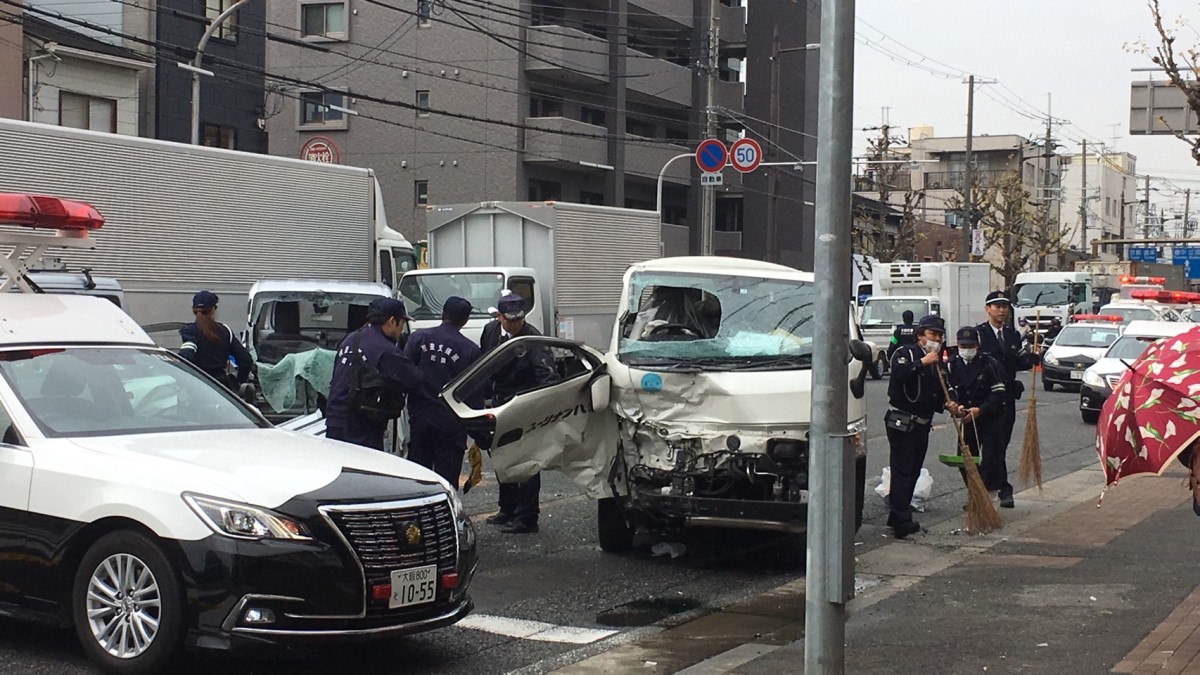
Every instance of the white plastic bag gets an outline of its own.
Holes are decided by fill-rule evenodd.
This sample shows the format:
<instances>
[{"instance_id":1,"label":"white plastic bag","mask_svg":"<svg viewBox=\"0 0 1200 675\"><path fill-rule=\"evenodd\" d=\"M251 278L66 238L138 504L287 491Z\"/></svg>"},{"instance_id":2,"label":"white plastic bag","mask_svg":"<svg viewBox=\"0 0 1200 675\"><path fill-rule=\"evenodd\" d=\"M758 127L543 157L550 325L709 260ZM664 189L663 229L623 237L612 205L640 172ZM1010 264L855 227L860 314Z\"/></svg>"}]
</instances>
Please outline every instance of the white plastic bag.
<instances>
[{"instance_id":1,"label":"white plastic bag","mask_svg":"<svg viewBox=\"0 0 1200 675\"><path fill-rule=\"evenodd\" d=\"M931 497L933 482L932 477L927 469L922 468L916 484L911 504L913 510L924 513L926 505ZM883 467L880 482L875 491L882 499L886 500L890 491L890 467Z\"/></svg>"}]
</instances>

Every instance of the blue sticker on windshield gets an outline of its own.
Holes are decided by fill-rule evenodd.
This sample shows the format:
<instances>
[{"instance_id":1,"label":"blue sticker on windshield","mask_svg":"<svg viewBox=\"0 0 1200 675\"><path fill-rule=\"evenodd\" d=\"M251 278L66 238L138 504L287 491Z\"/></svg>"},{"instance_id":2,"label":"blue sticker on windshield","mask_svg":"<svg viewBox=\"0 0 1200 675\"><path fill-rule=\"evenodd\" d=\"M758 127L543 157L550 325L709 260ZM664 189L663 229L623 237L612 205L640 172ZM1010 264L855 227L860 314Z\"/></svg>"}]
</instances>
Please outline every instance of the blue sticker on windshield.
<instances>
[{"instance_id":1,"label":"blue sticker on windshield","mask_svg":"<svg viewBox=\"0 0 1200 675\"><path fill-rule=\"evenodd\" d=\"M643 390L650 392L659 392L662 388L662 380L660 376L654 373L646 373L641 380L641 386Z\"/></svg>"}]
</instances>

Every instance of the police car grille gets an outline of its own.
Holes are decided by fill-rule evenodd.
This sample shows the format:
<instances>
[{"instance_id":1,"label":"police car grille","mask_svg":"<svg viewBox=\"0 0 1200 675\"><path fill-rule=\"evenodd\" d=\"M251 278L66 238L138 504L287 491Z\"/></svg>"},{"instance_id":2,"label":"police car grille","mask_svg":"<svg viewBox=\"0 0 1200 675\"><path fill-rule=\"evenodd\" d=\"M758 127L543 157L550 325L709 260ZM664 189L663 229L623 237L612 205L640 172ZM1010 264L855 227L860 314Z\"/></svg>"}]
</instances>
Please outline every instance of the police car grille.
<instances>
[{"instance_id":1,"label":"police car grille","mask_svg":"<svg viewBox=\"0 0 1200 675\"><path fill-rule=\"evenodd\" d=\"M1106 381L1110 389L1116 389L1117 385L1121 378L1122 374L1117 374L1115 375L1109 375L1105 376Z\"/></svg>"},{"instance_id":2,"label":"police car grille","mask_svg":"<svg viewBox=\"0 0 1200 675\"><path fill-rule=\"evenodd\" d=\"M331 518L353 549L368 575L388 573L393 570L435 564L442 570L453 571L456 561L456 543L454 519L447 501L443 500L432 504L375 511L347 511L330 513ZM408 545L406 530L413 523L421 530L421 542L416 545Z\"/></svg>"}]
</instances>

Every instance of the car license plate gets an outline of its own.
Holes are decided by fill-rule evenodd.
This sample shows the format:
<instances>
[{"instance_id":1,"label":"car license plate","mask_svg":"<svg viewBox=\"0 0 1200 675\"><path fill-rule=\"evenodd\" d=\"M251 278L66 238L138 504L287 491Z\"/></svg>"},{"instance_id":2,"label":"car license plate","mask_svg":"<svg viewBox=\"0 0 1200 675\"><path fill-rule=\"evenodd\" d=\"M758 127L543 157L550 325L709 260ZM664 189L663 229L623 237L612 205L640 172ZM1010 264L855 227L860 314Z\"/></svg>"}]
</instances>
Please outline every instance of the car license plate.
<instances>
[{"instance_id":1,"label":"car license plate","mask_svg":"<svg viewBox=\"0 0 1200 675\"><path fill-rule=\"evenodd\" d=\"M436 599L437 571L437 565L431 565L422 567L391 571L391 578L392 593L389 602L389 608L393 609L432 602Z\"/></svg>"},{"instance_id":2,"label":"car license plate","mask_svg":"<svg viewBox=\"0 0 1200 675\"><path fill-rule=\"evenodd\" d=\"M1082 380L1084 375L1084 371L1080 370L1073 370L1070 375L1071 379L1076 380Z\"/></svg>"}]
</instances>

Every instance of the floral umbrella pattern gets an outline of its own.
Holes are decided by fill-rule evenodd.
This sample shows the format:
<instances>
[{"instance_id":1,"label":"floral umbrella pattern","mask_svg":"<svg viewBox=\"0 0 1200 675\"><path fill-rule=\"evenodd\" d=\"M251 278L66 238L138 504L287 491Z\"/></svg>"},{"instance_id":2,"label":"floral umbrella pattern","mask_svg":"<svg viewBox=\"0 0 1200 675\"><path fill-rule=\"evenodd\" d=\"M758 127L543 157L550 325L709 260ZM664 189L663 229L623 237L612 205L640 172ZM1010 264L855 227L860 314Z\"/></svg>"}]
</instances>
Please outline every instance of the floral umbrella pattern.
<instances>
[{"instance_id":1,"label":"floral umbrella pattern","mask_svg":"<svg viewBox=\"0 0 1200 675\"><path fill-rule=\"evenodd\" d=\"M1174 337L1159 340L1148 347L1142 355L1122 376L1102 410L1097 430L1097 449L1108 485L1116 484L1120 477L1139 474L1161 474L1174 458L1200 436L1200 326Z\"/></svg>"}]
</instances>

